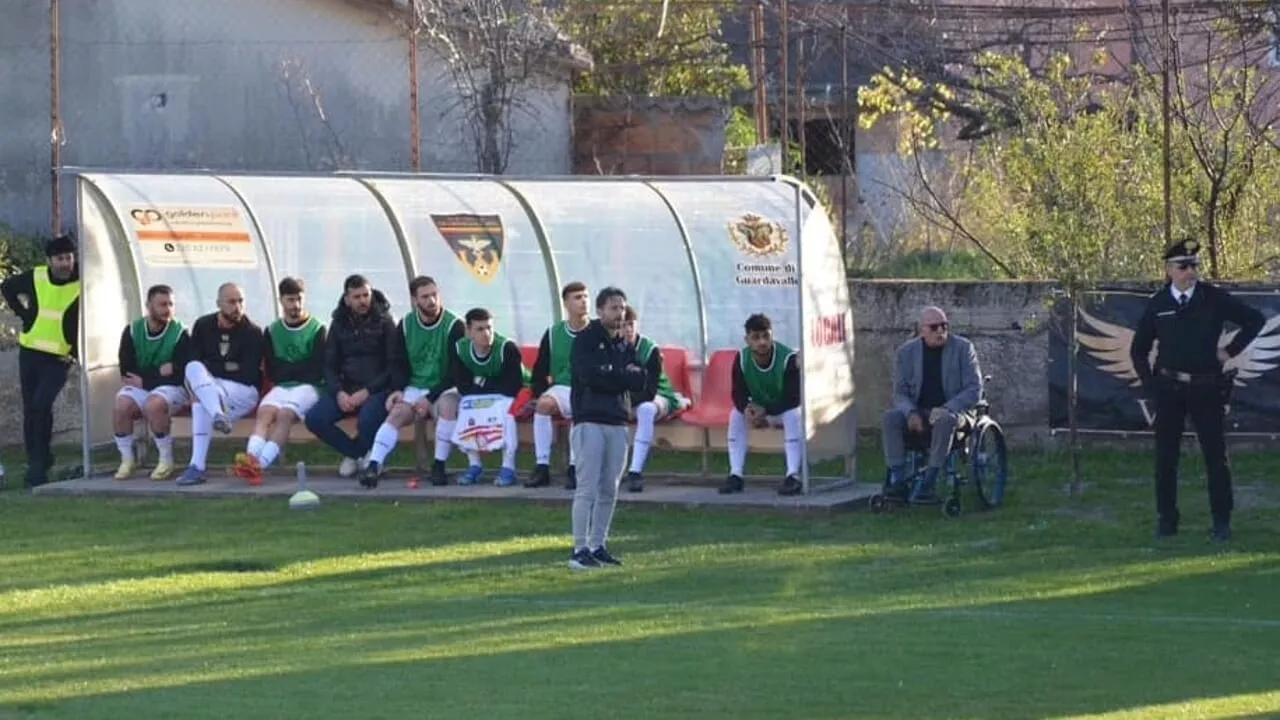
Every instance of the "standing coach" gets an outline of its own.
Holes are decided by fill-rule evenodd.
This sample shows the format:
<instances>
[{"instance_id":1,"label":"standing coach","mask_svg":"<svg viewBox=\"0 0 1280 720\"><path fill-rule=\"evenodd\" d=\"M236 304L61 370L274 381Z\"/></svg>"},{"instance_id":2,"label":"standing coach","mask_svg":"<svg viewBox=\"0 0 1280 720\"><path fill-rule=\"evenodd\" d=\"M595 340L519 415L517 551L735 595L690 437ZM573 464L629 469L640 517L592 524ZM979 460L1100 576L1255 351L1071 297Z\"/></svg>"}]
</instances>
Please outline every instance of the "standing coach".
<instances>
[{"instance_id":1,"label":"standing coach","mask_svg":"<svg viewBox=\"0 0 1280 720\"><path fill-rule=\"evenodd\" d=\"M644 390L647 372L637 359L635 346L628 343L623 333L627 304L626 295L617 287L605 287L596 297L597 318L575 335L570 358L572 425L570 440L576 460L576 487L572 505L572 526L574 549L569 564L571 569L582 570L621 564L605 547L616 504L618 488L625 466L629 447L630 393Z\"/></svg>"},{"instance_id":2,"label":"standing coach","mask_svg":"<svg viewBox=\"0 0 1280 720\"><path fill-rule=\"evenodd\" d=\"M47 263L10 277L0 284L0 293L14 314L21 320L22 330L19 336L19 371L23 411L23 436L27 460L26 485L31 488L46 483L54 464L52 449L53 409L56 399L67 382L70 365L77 356L79 317L80 279L77 268L75 239L70 234L59 234L46 244Z\"/></svg>"},{"instance_id":3,"label":"standing coach","mask_svg":"<svg viewBox=\"0 0 1280 720\"><path fill-rule=\"evenodd\" d=\"M1167 283L1150 298L1132 340L1131 359L1148 397L1155 400L1157 537L1176 536L1180 517L1177 505L1177 478L1181 439L1187 415L1191 417L1204 458L1213 526L1209 537L1221 543L1231 538L1230 519L1233 508L1232 482L1225 447L1224 408L1235 374L1224 374L1224 365L1252 343L1265 323L1263 315L1225 290L1198 279L1200 244L1191 238L1171 246L1165 253ZM1239 326L1239 331L1225 348L1218 348L1226 322ZM1154 369L1148 359L1155 342L1159 342Z\"/></svg>"}]
</instances>

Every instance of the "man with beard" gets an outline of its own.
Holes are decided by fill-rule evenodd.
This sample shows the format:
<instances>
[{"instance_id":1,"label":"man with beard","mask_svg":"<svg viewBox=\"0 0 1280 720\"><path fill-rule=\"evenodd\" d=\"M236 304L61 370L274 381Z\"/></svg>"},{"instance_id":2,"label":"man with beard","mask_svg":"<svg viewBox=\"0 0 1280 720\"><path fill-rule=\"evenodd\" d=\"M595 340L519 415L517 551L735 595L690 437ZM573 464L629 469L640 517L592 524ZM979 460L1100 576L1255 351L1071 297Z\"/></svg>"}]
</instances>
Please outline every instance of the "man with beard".
<instances>
[{"instance_id":1,"label":"man with beard","mask_svg":"<svg viewBox=\"0 0 1280 720\"><path fill-rule=\"evenodd\" d=\"M78 355L80 279L77 270L75 241L73 236L61 233L46 244L45 253L48 263L6 279L0 287L0 294L23 325L19 338L19 373L23 410L23 437L28 463L25 481L28 488L46 483L55 461L51 447L53 427L53 406L67 379L70 365Z\"/></svg>"},{"instance_id":2,"label":"man with beard","mask_svg":"<svg viewBox=\"0 0 1280 720\"><path fill-rule=\"evenodd\" d=\"M372 287L364 276L356 274L345 278L343 297L333 312L326 342L324 368L325 392L306 415L306 427L319 439L341 454L339 474L347 479L360 472L362 459L370 452L377 431L387 416L386 401L391 379L389 361L396 324L385 295ZM357 414L357 437L353 439L337 425L343 418Z\"/></svg>"},{"instance_id":3,"label":"man with beard","mask_svg":"<svg viewBox=\"0 0 1280 720\"><path fill-rule=\"evenodd\" d=\"M553 417L557 415L567 420L573 419L570 387L571 383L570 358L575 337L590 323L590 302L588 290L584 283L575 280L562 288L562 302L568 319L554 324L543 334L532 373L532 391L537 400L534 409L535 468L526 487L542 487L550 484L549 464L554 436ZM571 445L566 489L576 489L576 455Z\"/></svg>"},{"instance_id":4,"label":"man with beard","mask_svg":"<svg viewBox=\"0 0 1280 720\"><path fill-rule=\"evenodd\" d=\"M234 474L245 479L251 486L261 484L263 471L274 463L287 443L294 422L304 417L319 399L319 387L324 383L324 353L326 341L326 326L305 310L305 283L300 279L288 277L280 281L277 292L284 317L273 322L265 331L265 371L273 386L259 404L253 433L248 440L245 452L238 454L235 460Z\"/></svg>"},{"instance_id":5,"label":"man with beard","mask_svg":"<svg viewBox=\"0 0 1280 720\"><path fill-rule=\"evenodd\" d=\"M192 408L192 455L189 465L176 483L183 486L197 485L206 482L206 464L213 428L224 435L231 432L233 422L252 413L259 400L262 362L265 345L262 329L245 315L243 291L234 283L225 283L218 288L217 312L197 318L191 333L191 360L186 364L185 375L188 392L197 402Z\"/></svg>"},{"instance_id":6,"label":"man with beard","mask_svg":"<svg viewBox=\"0 0 1280 720\"><path fill-rule=\"evenodd\" d=\"M159 455L158 463L150 476L153 481L167 481L174 470L173 439L170 433L172 416L186 407L190 401L183 384L187 362L190 357L190 338L184 325L175 318L174 292L169 285L154 285L147 291L146 314L125 327L120 338L118 357L123 386L116 395L113 418L116 445L122 459L114 479L123 481L131 478L136 468L132 428L136 420L145 416Z\"/></svg>"},{"instance_id":7,"label":"man with beard","mask_svg":"<svg viewBox=\"0 0 1280 720\"><path fill-rule=\"evenodd\" d=\"M401 321L394 335L390 360L392 380L391 387L404 389L392 392L385 402L389 415L376 433L364 479L365 486L376 486L386 459L397 445L400 429L418 419L435 418L435 457L430 479L433 485L439 486L447 484L445 467L452 445L451 441L458 413L458 395L450 374L450 351L464 335L464 321L444 308L437 283L432 277L420 276L412 280L409 287L415 310Z\"/></svg>"}]
</instances>

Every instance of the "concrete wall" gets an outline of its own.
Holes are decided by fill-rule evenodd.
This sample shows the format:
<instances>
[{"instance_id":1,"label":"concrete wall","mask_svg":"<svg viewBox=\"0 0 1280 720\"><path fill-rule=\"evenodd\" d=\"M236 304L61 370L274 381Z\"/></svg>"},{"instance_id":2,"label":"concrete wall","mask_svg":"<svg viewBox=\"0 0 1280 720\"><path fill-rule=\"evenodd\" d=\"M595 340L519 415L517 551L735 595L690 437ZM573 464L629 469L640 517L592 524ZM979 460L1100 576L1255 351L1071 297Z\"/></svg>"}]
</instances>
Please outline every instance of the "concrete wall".
<instances>
[{"instance_id":1,"label":"concrete wall","mask_svg":"<svg viewBox=\"0 0 1280 720\"><path fill-rule=\"evenodd\" d=\"M920 308L935 303L948 311L954 331L975 341L984 373L994 377L987 391L994 410L1016 444L1038 444L1047 438L1048 400L1047 378L1048 336L1045 324L1045 298L1054 285L1047 283L948 283L901 281L855 281L850 284L855 309L857 409L861 428L874 433L889 396L889 380L895 348L913 335ZM6 313L0 319L7 331L0 340L0 427L15 429L10 435L20 438L21 417L13 327L17 321ZM79 429L80 408L78 387L71 382L59 402L56 429L73 435Z\"/></svg>"},{"instance_id":2,"label":"concrete wall","mask_svg":"<svg viewBox=\"0 0 1280 720\"><path fill-rule=\"evenodd\" d=\"M573 171L578 174L603 175L641 174L666 175L716 175L722 172L725 142L725 125L728 109L725 103L714 99L696 98L623 98L575 96L574 103Z\"/></svg>"},{"instance_id":3,"label":"concrete wall","mask_svg":"<svg viewBox=\"0 0 1280 720\"><path fill-rule=\"evenodd\" d=\"M62 117L64 128L63 165L127 168L207 168L261 171L322 171L345 168L393 171L410 169L410 125L407 41L386 9L337 0L98 0L62 4ZM26 232L47 232L51 208L49 32L47 2L6 3L0 36L0 220ZM564 174L571 168L568 82L562 79L528 91L515 115L516 136L509 171L523 174ZM475 172L473 144L460 123L458 93L441 60L424 41L419 56L423 170L446 172ZM66 209L72 210L72 183L67 182L63 196Z\"/></svg>"}]
</instances>

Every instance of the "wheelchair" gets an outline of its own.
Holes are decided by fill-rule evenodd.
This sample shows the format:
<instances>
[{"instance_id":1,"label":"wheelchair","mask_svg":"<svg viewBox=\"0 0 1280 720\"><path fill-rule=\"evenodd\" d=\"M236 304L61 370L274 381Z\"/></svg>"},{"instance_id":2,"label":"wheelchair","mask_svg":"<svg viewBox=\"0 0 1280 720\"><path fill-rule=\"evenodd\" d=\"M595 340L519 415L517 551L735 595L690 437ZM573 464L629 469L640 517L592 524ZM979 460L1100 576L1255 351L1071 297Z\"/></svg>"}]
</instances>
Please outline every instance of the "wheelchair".
<instances>
[{"instance_id":1,"label":"wheelchair","mask_svg":"<svg viewBox=\"0 0 1280 720\"><path fill-rule=\"evenodd\" d=\"M945 465L940 472L935 491L940 498L946 492L948 497L940 504L943 514L950 518L959 517L963 511L961 488L972 481L981 509L988 510L999 508L1003 503L1008 477L1008 461L1005 435L999 423L991 416L989 403L983 398L969 411L958 418ZM917 485L925 479L930 443L930 435L908 432L906 446L907 454L903 480L907 499L911 497ZM895 505L909 503L889 495L890 477L887 469L882 490L869 498L870 507L875 512L888 511Z\"/></svg>"}]
</instances>

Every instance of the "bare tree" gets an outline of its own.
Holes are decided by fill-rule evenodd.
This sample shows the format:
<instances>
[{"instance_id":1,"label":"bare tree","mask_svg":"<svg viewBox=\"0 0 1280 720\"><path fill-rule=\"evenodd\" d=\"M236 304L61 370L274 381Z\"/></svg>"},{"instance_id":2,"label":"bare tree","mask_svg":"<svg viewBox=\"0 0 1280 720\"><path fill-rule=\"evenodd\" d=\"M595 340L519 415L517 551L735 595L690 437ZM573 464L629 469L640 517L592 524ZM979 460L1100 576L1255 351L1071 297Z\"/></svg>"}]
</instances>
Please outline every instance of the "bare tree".
<instances>
[{"instance_id":1,"label":"bare tree","mask_svg":"<svg viewBox=\"0 0 1280 720\"><path fill-rule=\"evenodd\" d=\"M458 94L457 101L446 108L445 113L460 110L474 145L477 172L502 175L506 170L516 143L515 122L518 115L537 123L537 108L530 100L530 92L549 74L566 70L566 66L589 66L589 60L553 25L545 8L524 0L411 0L410 5L410 32L420 33L445 64Z\"/></svg>"},{"instance_id":2,"label":"bare tree","mask_svg":"<svg viewBox=\"0 0 1280 720\"><path fill-rule=\"evenodd\" d=\"M280 81L286 102L290 105L302 148L306 167L313 170L340 170L354 167L353 159L341 134L335 126L326 110L321 89L313 80L303 61L295 57L286 57L279 62ZM318 125L320 149L313 149L312 129Z\"/></svg>"}]
</instances>

